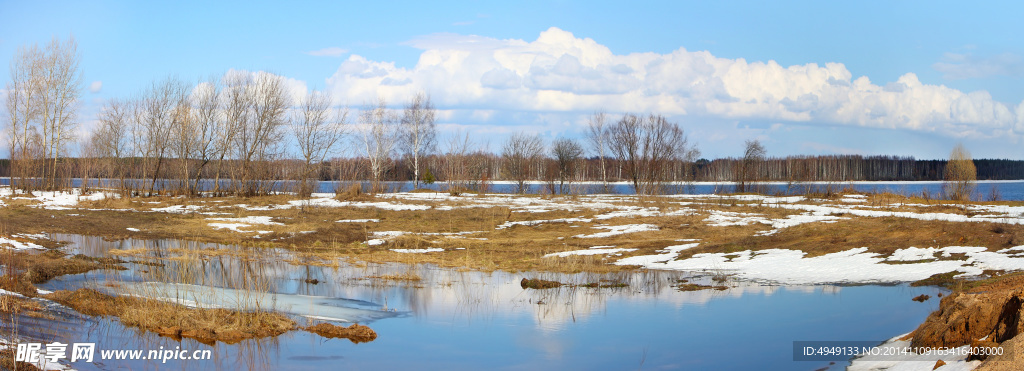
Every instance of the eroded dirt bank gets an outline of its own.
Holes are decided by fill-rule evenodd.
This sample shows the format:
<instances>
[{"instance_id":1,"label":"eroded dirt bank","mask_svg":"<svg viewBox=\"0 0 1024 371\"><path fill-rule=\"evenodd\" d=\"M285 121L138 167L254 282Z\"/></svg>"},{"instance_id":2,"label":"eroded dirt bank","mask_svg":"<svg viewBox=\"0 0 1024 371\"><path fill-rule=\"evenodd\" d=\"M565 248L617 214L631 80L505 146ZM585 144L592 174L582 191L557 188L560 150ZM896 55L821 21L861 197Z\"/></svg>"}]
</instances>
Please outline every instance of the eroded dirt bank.
<instances>
[{"instance_id":1,"label":"eroded dirt bank","mask_svg":"<svg viewBox=\"0 0 1024 371\"><path fill-rule=\"evenodd\" d=\"M912 334L911 347L950 348L967 345L981 347L1002 346L1004 355L973 358L985 360L976 370L1019 370L1024 363L1024 313L1021 308L1024 303L1024 274L1014 274L973 283L966 283L959 289L941 300L939 309L932 313Z\"/></svg>"}]
</instances>

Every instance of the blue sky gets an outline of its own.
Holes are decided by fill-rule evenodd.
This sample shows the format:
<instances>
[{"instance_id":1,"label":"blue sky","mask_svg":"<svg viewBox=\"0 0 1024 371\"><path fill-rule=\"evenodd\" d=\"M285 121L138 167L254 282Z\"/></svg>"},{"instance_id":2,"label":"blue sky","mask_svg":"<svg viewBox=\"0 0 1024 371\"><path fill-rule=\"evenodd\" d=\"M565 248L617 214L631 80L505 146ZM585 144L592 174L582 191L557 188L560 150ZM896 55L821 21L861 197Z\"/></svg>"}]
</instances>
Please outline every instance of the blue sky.
<instances>
[{"instance_id":1,"label":"blue sky","mask_svg":"<svg viewBox=\"0 0 1024 371\"><path fill-rule=\"evenodd\" d=\"M1015 2L976 4L957 2L625 2L561 1L539 2L232 2L120 2L0 1L0 61L4 71L18 47L72 34L78 39L85 82L81 118L83 130L92 126L104 99L128 96L169 75L198 80L232 70L266 71L287 77L295 95L313 87L331 90L339 104L357 107L379 95L398 106L416 91L429 92L440 110L442 135L461 130L472 132L479 143L495 150L510 132L537 132L547 137L578 137L588 115L594 111L661 113L682 124L707 158L740 155L744 139L761 138L771 155L851 153L912 155L921 158L944 158L957 141L963 141L976 157L1024 158L1024 88L1024 43L1020 42L1022 5ZM0 85L8 81L7 73L0 73Z\"/></svg>"}]
</instances>

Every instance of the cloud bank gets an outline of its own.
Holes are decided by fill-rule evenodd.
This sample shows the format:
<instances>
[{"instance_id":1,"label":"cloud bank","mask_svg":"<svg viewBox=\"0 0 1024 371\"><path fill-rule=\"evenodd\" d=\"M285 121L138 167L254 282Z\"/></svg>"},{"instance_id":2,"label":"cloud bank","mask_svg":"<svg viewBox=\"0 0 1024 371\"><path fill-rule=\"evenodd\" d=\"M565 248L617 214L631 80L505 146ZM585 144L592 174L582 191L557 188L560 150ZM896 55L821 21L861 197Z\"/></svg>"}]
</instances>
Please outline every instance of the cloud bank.
<instances>
[{"instance_id":1,"label":"cloud bank","mask_svg":"<svg viewBox=\"0 0 1024 371\"><path fill-rule=\"evenodd\" d=\"M416 38L406 44L423 51L413 68L396 67L392 62L370 60L358 55L350 55L327 81L329 89L343 102L357 104L382 96L394 103L403 102L416 91L427 91L442 106L470 109L546 112L648 112L721 118L901 129L931 132L954 137L1018 137L1024 134L1024 104L1010 105L995 101L986 91L965 92L939 85L924 84L911 72L892 82L877 85L864 76L855 78L842 63L796 65L785 67L773 61L764 62L717 57L706 51L688 51L684 47L667 54L651 53L614 54L606 47L589 38L576 38L572 33L552 27L531 41L443 33Z\"/></svg>"}]
</instances>

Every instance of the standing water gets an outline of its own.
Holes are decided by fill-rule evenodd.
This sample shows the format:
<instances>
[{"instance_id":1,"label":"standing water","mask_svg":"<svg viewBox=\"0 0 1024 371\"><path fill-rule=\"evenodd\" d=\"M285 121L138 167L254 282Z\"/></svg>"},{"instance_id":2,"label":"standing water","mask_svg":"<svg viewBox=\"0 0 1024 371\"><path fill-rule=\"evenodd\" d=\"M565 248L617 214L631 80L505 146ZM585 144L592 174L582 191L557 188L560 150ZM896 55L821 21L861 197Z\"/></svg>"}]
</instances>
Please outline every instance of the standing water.
<instances>
[{"instance_id":1,"label":"standing water","mask_svg":"<svg viewBox=\"0 0 1024 371\"><path fill-rule=\"evenodd\" d=\"M79 370L120 368L239 369L581 369L742 369L785 370L843 369L845 363L793 361L793 341L881 341L913 330L938 304L935 299L921 304L910 299L921 294L935 295L939 289L904 285L828 286L780 286L750 282L725 282L726 290L679 291L679 280L718 285L709 277L680 272L648 271L615 274L489 273L460 271L423 265L371 264L359 267L341 263L336 267L294 265L283 261L294 258L287 251L248 248L171 240L127 240L110 242L98 237L53 234L54 239L69 241L68 252L105 257L111 249L145 248L147 253L124 260L160 262L165 266L129 263L126 271L95 271L56 279L42 286L50 290L84 287L131 286L163 281L179 286L204 287L193 292L216 291L220 301L239 285L251 285L275 296L270 303L291 303L284 309L302 325L318 322L326 304L373 315L358 319L379 333L374 342L356 344L344 339L329 339L297 330L274 338L208 345L186 338L179 341L123 326L117 320L76 316L39 325L57 330L34 335L46 341L95 342L97 349L163 349L212 350L213 359L206 361L107 361L92 364L77 362L71 365ZM522 289L521 278L537 278L573 284L596 283L623 283L624 287L601 288L569 287L542 290ZM192 253L213 248L238 253L197 257ZM420 280L393 281L374 278L400 274Z\"/></svg>"}]
</instances>

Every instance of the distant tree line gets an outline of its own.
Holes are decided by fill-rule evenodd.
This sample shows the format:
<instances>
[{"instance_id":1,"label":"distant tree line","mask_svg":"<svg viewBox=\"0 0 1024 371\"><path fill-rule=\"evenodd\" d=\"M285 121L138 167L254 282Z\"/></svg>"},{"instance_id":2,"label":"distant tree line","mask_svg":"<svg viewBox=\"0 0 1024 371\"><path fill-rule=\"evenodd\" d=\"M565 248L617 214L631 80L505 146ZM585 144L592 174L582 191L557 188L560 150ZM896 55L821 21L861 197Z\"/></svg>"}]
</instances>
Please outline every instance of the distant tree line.
<instances>
[{"instance_id":1,"label":"distant tree line","mask_svg":"<svg viewBox=\"0 0 1024 371\"><path fill-rule=\"evenodd\" d=\"M788 182L795 181L939 181L943 180L948 160L917 160L912 157L887 156L827 155L825 156L797 156L765 158L752 164L749 160L745 165L743 158L731 158L711 160L701 159L695 163L696 179L702 181L736 181L743 178L737 174L745 174L746 179L761 181ZM978 180L1013 180L1024 179L1024 160L992 159L974 159Z\"/></svg>"}]
</instances>

